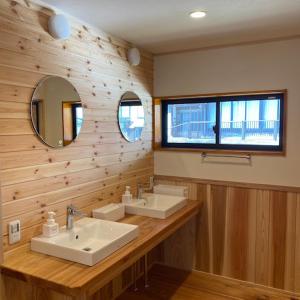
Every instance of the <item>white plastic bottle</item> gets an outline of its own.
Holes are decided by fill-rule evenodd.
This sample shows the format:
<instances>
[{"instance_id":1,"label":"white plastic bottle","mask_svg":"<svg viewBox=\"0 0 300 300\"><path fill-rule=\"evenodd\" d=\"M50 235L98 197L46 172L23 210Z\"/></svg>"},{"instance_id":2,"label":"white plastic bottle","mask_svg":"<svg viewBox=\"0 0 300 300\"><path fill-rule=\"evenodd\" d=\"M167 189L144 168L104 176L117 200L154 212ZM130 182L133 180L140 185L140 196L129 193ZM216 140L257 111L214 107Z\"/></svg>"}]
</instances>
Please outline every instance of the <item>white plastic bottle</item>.
<instances>
[{"instance_id":1,"label":"white plastic bottle","mask_svg":"<svg viewBox=\"0 0 300 300\"><path fill-rule=\"evenodd\" d=\"M59 232L59 226L57 222L56 224L54 217L56 216L55 212L50 211L49 213L48 211L48 216L47 223L43 224L43 235L46 237L52 237L58 234Z\"/></svg>"},{"instance_id":2,"label":"white plastic bottle","mask_svg":"<svg viewBox=\"0 0 300 300\"><path fill-rule=\"evenodd\" d=\"M123 195L122 196L122 203L128 203L132 202L132 194L130 192L130 186L126 186L126 189Z\"/></svg>"}]
</instances>

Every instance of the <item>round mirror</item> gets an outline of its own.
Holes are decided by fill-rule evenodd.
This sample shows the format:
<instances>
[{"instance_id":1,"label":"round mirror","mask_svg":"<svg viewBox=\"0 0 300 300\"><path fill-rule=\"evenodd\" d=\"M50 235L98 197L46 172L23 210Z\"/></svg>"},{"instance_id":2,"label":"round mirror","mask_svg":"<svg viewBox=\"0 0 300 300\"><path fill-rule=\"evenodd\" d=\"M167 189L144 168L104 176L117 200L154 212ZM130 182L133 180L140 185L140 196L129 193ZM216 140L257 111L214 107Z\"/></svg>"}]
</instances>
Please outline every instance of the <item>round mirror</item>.
<instances>
[{"instance_id":1,"label":"round mirror","mask_svg":"<svg viewBox=\"0 0 300 300\"><path fill-rule=\"evenodd\" d=\"M132 142L137 141L141 136L145 121L144 113L144 109L141 101L135 93L131 92L126 92L122 97L119 104L118 115L119 126L122 134L127 141Z\"/></svg>"},{"instance_id":2,"label":"round mirror","mask_svg":"<svg viewBox=\"0 0 300 300\"><path fill-rule=\"evenodd\" d=\"M50 76L41 80L34 92L31 102L31 118L34 129L42 141L51 147L58 148L69 145L73 141L75 140L79 133L83 122L83 110L81 100L76 90L70 82L60 77Z\"/></svg>"}]
</instances>

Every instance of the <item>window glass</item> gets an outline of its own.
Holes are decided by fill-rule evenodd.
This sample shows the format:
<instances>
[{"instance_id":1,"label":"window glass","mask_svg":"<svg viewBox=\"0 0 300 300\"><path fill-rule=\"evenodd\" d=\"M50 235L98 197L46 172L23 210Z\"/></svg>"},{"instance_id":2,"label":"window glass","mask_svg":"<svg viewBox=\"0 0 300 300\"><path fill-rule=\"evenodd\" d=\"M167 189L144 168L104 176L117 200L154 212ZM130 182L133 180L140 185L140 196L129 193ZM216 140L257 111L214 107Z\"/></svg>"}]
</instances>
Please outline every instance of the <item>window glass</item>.
<instances>
[{"instance_id":1,"label":"window glass","mask_svg":"<svg viewBox=\"0 0 300 300\"><path fill-rule=\"evenodd\" d=\"M221 114L220 137L220 144L252 145L279 145L279 129L280 117L278 113L278 108L280 104L280 100L248 100L250 101L221 102L221 112L223 109L223 105L225 108L232 104L235 112L229 122L227 114L226 119L222 118L224 114Z\"/></svg>"},{"instance_id":2,"label":"window glass","mask_svg":"<svg viewBox=\"0 0 300 300\"><path fill-rule=\"evenodd\" d=\"M76 106L76 134L78 135L82 126L83 120L83 108L80 106Z\"/></svg>"},{"instance_id":3,"label":"window glass","mask_svg":"<svg viewBox=\"0 0 300 300\"><path fill-rule=\"evenodd\" d=\"M120 105L119 110L119 123L122 133L126 135L126 138L135 141L139 139L141 135L143 127L144 127L144 110L142 105L141 103L137 105Z\"/></svg>"},{"instance_id":4,"label":"window glass","mask_svg":"<svg viewBox=\"0 0 300 300\"><path fill-rule=\"evenodd\" d=\"M216 103L190 103L188 104L172 104L168 105L167 120L167 126L168 130L167 135L167 139L169 143L203 143L207 144L216 142L216 137L215 133L213 129L216 124Z\"/></svg>"}]
</instances>

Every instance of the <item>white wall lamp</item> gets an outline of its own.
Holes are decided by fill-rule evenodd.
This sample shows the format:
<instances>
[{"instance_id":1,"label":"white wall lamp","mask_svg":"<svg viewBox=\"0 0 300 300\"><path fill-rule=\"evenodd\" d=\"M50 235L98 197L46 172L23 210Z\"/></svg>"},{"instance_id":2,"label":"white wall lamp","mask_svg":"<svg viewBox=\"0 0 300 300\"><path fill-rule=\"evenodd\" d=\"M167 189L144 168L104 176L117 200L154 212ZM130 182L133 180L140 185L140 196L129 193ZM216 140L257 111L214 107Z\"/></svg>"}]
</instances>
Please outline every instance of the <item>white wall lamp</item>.
<instances>
[{"instance_id":1,"label":"white wall lamp","mask_svg":"<svg viewBox=\"0 0 300 300\"><path fill-rule=\"evenodd\" d=\"M67 18L62 14L58 14L50 17L48 21L48 28L49 32L53 38L63 40L61 39L66 39L70 37L71 33L71 30L70 25Z\"/></svg>"},{"instance_id":2,"label":"white wall lamp","mask_svg":"<svg viewBox=\"0 0 300 300\"><path fill-rule=\"evenodd\" d=\"M140 64L141 60L141 56L140 51L136 48L129 48L127 54L127 58L129 62L132 66L138 66Z\"/></svg>"}]
</instances>

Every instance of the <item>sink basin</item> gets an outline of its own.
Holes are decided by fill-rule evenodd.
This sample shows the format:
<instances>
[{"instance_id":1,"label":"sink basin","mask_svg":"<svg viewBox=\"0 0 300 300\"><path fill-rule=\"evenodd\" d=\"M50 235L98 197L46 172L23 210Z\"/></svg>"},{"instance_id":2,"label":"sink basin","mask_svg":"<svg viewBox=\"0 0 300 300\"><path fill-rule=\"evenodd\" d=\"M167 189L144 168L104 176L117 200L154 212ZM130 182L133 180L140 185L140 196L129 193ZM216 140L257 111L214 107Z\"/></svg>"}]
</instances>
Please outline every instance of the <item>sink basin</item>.
<instances>
[{"instance_id":1,"label":"sink basin","mask_svg":"<svg viewBox=\"0 0 300 300\"><path fill-rule=\"evenodd\" d=\"M131 214L146 216L154 218L164 219L168 217L183 207L187 204L187 200L185 197L179 196L168 195L148 193L143 193L143 199L139 200L133 200L133 202L125 205L126 213Z\"/></svg>"},{"instance_id":2,"label":"sink basin","mask_svg":"<svg viewBox=\"0 0 300 300\"><path fill-rule=\"evenodd\" d=\"M54 256L76 262L91 266L102 260L137 237L139 232L138 226L90 218L84 218L74 223L74 228L71 230L66 230L66 227L61 227L59 235L49 238L41 236L32 238L31 243L31 250Z\"/></svg>"}]
</instances>

